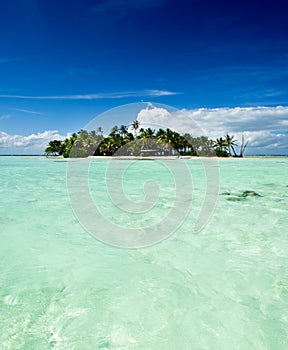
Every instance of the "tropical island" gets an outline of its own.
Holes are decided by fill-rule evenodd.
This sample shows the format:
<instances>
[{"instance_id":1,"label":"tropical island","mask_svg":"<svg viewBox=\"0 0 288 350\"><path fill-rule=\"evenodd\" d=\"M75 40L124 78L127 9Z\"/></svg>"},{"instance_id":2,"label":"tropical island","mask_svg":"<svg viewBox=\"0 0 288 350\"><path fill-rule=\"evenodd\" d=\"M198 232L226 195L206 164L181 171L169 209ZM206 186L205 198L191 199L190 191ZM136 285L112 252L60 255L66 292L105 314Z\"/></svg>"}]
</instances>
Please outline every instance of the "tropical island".
<instances>
[{"instance_id":1,"label":"tropical island","mask_svg":"<svg viewBox=\"0 0 288 350\"><path fill-rule=\"evenodd\" d=\"M243 135L240 147L233 135L226 134L225 136L215 140L210 139L206 136L194 137L188 133L181 134L168 128L165 130L161 128L156 131L150 127L145 129L140 127L140 121L136 120L129 125L114 126L106 137L103 133L103 128L99 127L95 130L89 131L81 129L77 134L73 133L70 137L63 140L56 140L50 141L45 151L46 156L62 156L66 158L70 157L75 158L93 156L168 156L176 155L187 156L201 156L234 157L243 157L248 142L245 142ZM235 150L239 147L238 153Z\"/></svg>"}]
</instances>

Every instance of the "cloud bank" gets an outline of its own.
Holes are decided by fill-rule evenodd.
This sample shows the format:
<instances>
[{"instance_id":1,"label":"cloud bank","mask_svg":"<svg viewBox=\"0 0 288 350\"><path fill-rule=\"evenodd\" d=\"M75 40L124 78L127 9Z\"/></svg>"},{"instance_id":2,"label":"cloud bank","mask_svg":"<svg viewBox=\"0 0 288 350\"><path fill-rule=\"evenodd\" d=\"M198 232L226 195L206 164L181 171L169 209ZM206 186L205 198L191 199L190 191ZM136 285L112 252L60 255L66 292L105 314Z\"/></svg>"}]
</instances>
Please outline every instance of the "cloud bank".
<instances>
[{"instance_id":1,"label":"cloud bank","mask_svg":"<svg viewBox=\"0 0 288 350\"><path fill-rule=\"evenodd\" d=\"M152 103L147 108L140 111L137 117L142 127L163 128L170 128L182 133L188 132L196 136L206 135L211 138L216 139L228 133L240 141L243 133L245 138L249 142L246 153L248 155L257 155L261 154L272 155L288 154L288 107L279 106L275 107L231 108L197 109L189 110L185 109L173 111L164 108L154 107ZM48 130L46 131L28 135L11 135L0 131L0 154L43 154L45 148L50 140L59 139L64 139L71 134L62 135L56 130ZM4 114L4 118L8 117Z\"/></svg>"},{"instance_id":2,"label":"cloud bank","mask_svg":"<svg viewBox=\"0 0 288 350\"><path fill-rule=\"evenodd\" d=\"M206 135L214 139L218 138L227 134L235 135L236 139L240 141L242 133L249 142L246 154L288 154L288 107L278 106L279 107L227 108L220 108L208 109L204 108L189 110L184 109L173 112L169 112L166 108L148 108L140 111L137 118L143 126L168 127L182 133L188 132L196 136L202 135Z\"/></svg>"},{"instance_id":3,"label":"cloud bank","mask_svg":"<svg viewBox=\"0 0 288 350\"><path fill-rule=\"evenodd\" d=\"M70 136L70 134L64 135L59 134L58 130L47 130L49 131L40 132L36 134L31 134L26 136L20 135L10 135L7 133L0 131L0 154L4 155L13 154L43 154L46 147L49 142L50 141L55 139L62 140Z\"/></svg>"}]
</instances>

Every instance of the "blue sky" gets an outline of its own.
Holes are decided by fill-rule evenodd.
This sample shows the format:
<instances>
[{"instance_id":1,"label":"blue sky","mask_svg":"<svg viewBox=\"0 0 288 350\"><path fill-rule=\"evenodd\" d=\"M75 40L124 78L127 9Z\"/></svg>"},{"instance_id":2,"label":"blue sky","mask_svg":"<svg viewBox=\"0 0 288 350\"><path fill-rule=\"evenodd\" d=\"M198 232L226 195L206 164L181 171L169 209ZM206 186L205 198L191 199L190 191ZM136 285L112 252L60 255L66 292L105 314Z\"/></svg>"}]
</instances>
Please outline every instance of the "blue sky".
<instances>
[{"instance_id":1,"label":"blue sky","mask_svg":"<svg viewBox=\"0 0 288 350\"><path fill-rule=\"evenodd\" d=\"M242 132L252 132L263 131L263 119L260 112L258 122L253 115L254 131L246 128L244 114L259 106L269 108L270 135L282 135L282 153L287 153L287 126L288 114L281 115L281 124L273 112L279 106L288 106L288 0L261 1L163 0L60 0L12 0L0 2L0 29L2 34L0 40L0 154L15 135L25 137L33 135L62 135L79 130L97 115L113 107L132 102L147 101L166 104L191 111L204 107L210 111L241 108L243 112ZM230 123L227 127L223 126L223 132L241 132L234 130ZM256 152L266 152L265 145ZM272 122L275 116L275 128Z\"/></svg>"}]
</instances>

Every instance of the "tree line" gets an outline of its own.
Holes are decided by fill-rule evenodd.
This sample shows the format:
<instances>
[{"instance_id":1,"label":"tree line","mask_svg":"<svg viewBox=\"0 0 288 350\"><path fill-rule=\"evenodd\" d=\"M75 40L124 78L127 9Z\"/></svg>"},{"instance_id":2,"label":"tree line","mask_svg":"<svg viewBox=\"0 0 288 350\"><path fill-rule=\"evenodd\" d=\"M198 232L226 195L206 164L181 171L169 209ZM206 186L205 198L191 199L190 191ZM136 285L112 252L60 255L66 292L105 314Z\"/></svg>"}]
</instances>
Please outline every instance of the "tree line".
<instances>
[{"instance_id":1,"label":"tree line","mask_svg":"<svg viewBox=\"0 0 288 350\"><path fill-rule=\"evenodd\" d=\"M73 133L70 137L63 140L56 140L50 141L45 151L46 156L80 157L95 156L110 156L114 155L125 156L145 156L149 155L158 156L178 155L197 156L239 157L243 157L247 144L242 136L239 154L236 151L238 144L234 137L228 134L215 140L210 139L206 136L194 137L188 133L181 134L168 128L155 130L151 128L140 128L140 124L137 119L130 125L114 126L108 135L104 136L102 126L93 131L81 130L77 133Z\"/></svg>"}]
</instances>

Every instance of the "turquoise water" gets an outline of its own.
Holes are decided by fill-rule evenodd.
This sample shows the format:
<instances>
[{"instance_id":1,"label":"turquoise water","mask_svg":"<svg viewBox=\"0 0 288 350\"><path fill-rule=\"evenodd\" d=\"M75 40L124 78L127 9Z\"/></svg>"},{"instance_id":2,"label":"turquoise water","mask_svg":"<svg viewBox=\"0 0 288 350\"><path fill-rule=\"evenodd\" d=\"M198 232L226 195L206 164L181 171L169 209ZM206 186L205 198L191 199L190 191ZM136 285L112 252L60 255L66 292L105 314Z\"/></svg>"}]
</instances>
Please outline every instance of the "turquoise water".
<instances>
[{"instance_id":1,"label":"turquoise water","mask_svg":"<svg viewBox=\"0 0 288 350\"><path fill-rule=\"evenodd\" d=\"M212 218L202 231L196 235L191 233L204 197L205 179L200 160L186 160L193 179L193 203L191 213L176 232L163 242L144 249L120 249L101 243L86 232L73 214L66 188L66 161L36 157L0 157L0 239L0 350L89 349L172 349L287 349L288 345L288 171L288 158L219 159L220 177L219 197ZM158 220L171 206L175 184L169 173L152 161L135 162L123 185L130 199L139 201L145 197L141 183L144 178L152 178L161 185L159 201L151 210L151 218L147 213L144 221L135 219L132 225L148 227L149 221ZM91 163L91 189L93 200L100 201L101 212L119 225L131 225L131 220L113 211L106 193L103 173L108 161L102 160Z\"/></svg>"}]
</instances>

